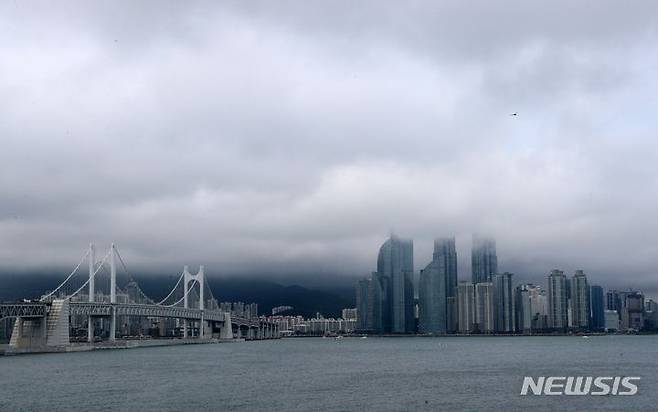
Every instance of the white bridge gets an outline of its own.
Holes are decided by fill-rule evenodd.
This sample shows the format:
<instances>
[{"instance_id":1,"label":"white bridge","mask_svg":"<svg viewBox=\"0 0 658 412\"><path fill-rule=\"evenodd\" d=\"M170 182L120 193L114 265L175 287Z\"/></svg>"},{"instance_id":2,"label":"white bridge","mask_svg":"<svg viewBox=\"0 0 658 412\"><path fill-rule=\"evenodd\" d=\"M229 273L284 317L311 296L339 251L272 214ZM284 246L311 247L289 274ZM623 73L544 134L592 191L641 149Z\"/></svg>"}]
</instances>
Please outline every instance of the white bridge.
<instances>
[{"instance_id":1,"label":"white bridge","mask_svg":"<svg viewBox=\"0 0 658 412\"><path fill-rule=\"evenodd\" d=\"M183 327L180 338L206 340L216 339L227 340L236 338L253 339L270 339L279 337L278 326L259 318L239 316L220 310L205 279L203 265L196 274L191 274L186 265L176 284L165 298L156 303L145 295L133 280L136 289L142 302L117 301L116 257L120 261L125 272L131 277L114 243L100 262L96 262L93 243L73 271L59 286L36 302L0 304L0 318L16 318L9 346L18 350L46 350L71 346L71 319L87 318L87 341L94 344L100 338L94 334L98 319L109 321L109 333L106 340L112 343L117 341L117 318L157 318L174 320ZM110 296L97 296L96 277L107 262L109 266ZM64 292L86 259L90 270L86 281L72 293ZM171 298L176 299L175 294L182 282L182 297L171 303L166 302Z\"/></svg>"}]
</instances>

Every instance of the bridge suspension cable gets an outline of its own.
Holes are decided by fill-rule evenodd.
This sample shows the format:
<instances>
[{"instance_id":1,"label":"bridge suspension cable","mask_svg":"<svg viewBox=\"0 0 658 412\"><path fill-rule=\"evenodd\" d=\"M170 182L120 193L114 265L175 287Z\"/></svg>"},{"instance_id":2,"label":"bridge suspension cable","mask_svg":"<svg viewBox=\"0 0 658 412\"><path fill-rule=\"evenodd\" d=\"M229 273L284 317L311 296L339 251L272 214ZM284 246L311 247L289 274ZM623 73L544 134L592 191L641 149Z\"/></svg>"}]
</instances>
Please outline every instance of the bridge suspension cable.
<instances>
[{"instance_id":1,"label":"bridge suspension cable","mask_svg":"<svg viewBox=\"0 0 658 412\"><path fill-rule=\"evenodd\" d=\"M70 280L80 267L82 264L87 258L90 252L88 249L87 251L83 256L77 265L64 281L52 291L46 295L41 298L40 301L43 301L50 297L56 293Z\"/></svg>"},{"instance_id":2,"label":"bridge suspension cable","mask_svg":"<svg viewBox=\"0 0 658 412\"><path fill-rule=\"evenodd\" d=\"M216 309L215 307L216 305L218 309L219 303L213 293L207 278L204 275L204 281L205 287L204 291L208 291L208 297L205 297L206 302L211 302L211 307L206 309Z\"/></svg>"},{"instance_id":3,"label":"bridge suspension cable","mask_svg":"<svg viewBox=\"0 0 658 412\"><path fill-rule=\"evenodd\" d=\"M120 254L118 249L115 244L114 246L114 250L116 253L117 257L118 257L124 271L128 276L131 281L135 283L139 292L142 296L147 302L153 303L153 300L146 295L141 289L130 272L129 272L127 267Z\"/></svg>"},{"instance_id":4,"label":"bridge suspension cable","mask_svg":"<svg viewBox=\"0 0 658 412\"><path fill-rule=\"evenodd\" d=\"M113 251L111 247L108 252L101 261L98 267L90 277L84 282L85 283L73 293L67 297L66 296L65 300L69 300L83 289L89 284L90 280L94 278L95 276L101 269L110 255Z\"/></svg>"},{"instance_id":5,"label":"bridge suspension cable","mask_svg":"<svg viewBox=\"0 0 658 412\"><path fill-rule=\"evenodd\" d=\"M185 272L182 272L176 284L175 285L166 297L156 304L157 305L161 305L173 294L180 283L183 280Z\"/></svg>"},{"instance_id":6,"label":"bridge suspension cable","mask_svg":"<svg viewBox=\"0 0 658 412\"><path fill-rule=\"evenodd\" d=\"M183 297L176 302L170 305L162 305L160 306L167 307L171 307L175 306L179 304L186 298L188 294L188 290L192 290L198 283L198 279L194 279L190 287L188 288L184 288L184 290Z\"/></svg>"}]
</instances>

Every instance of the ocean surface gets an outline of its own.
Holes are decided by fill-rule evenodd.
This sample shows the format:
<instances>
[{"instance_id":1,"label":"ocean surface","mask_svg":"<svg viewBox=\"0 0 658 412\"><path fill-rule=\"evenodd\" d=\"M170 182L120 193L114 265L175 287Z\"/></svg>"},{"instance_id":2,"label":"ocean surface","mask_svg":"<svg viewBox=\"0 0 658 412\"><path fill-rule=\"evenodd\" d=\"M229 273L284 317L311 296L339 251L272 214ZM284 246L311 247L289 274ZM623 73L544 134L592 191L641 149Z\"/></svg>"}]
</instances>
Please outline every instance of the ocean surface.
<instances>
[{"instance_id":1,"label":"ocean surface","mask_svg":"<svg viewBox=\"0 0 658 412\"><path fill-rule=\"evenodd\" d=\"M319 338L294 338L277 340L70 353L0 357L0 411L58 411L62 410L127 411L237 410L244 411L329 411L486 410L658 410L658 336L594 336L587 339L580 337L459 337L425 338L416 337L323 339ZM523 376L640 376L639 391L636 396L520 396Z\"/></svg>"}]
</instances>

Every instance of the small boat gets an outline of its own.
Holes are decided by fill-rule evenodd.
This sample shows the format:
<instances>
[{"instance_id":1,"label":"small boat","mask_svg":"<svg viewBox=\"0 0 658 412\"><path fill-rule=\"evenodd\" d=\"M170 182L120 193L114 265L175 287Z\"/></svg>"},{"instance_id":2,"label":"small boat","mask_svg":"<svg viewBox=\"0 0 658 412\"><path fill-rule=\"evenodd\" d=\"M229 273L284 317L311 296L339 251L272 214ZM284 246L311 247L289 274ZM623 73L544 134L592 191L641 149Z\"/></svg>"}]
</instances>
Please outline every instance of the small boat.
<instances>
[{"instance_id":1,"label":"small boat","mask_svg":"<svg viewBox=\"0 0 658 412\"><path fill-rule=\"evenodd\" d=\"M367 336L362 336L361 339L367 339Z\"/></svg>"},{"instance_id":2,"label":"small boat","mask_svg":"<svg viewBox=\"0 0 658 412\"><path fill-rule=\"evenodd\" d=\"M587 339L589 339L589 336L585 335L583 335L582 338Z\"/></svg>"}]
</instances>

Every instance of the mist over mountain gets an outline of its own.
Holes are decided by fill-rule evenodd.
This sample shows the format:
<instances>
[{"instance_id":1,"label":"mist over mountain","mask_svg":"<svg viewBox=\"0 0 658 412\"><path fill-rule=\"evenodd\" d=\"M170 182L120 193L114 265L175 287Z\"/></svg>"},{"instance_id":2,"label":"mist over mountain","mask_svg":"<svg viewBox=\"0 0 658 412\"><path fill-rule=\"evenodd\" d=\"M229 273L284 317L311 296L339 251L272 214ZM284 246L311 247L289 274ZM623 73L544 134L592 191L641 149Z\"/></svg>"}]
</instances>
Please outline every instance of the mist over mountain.
<instances>
[{"instance_id":1,"label":"mist over mountain","mask_svg":"<svg viewBox=\"0 0 658 412\"><path fill-rule=\"evenodd\" d=\"M271 314L271 308L278 306L292 306L293 310L286 313L308 317L314 317L318 313L326 317L340 317L342 308L355 307L354 288L346 285L332 287L327 285L319 288L309 288L292 284L284 285L264 280L236 278L216 278L208 277L208 282L212 290L213 295L221 302L242 302L249 303L254 302L259 305L259 313L266 315ZM8 274L0 277L0 302L39 298L43 293L56 287L62 279L53 274L28 274L12 275ZM174 276L136 275L135 279L144 293L155 300L164 298L175 284L178 279Z\"/></svg>"}]
</instances>

